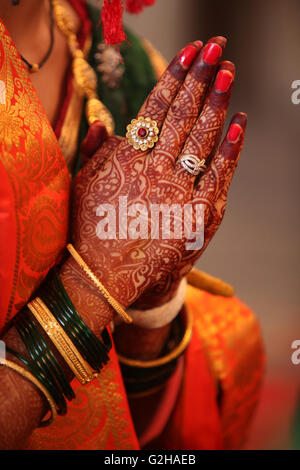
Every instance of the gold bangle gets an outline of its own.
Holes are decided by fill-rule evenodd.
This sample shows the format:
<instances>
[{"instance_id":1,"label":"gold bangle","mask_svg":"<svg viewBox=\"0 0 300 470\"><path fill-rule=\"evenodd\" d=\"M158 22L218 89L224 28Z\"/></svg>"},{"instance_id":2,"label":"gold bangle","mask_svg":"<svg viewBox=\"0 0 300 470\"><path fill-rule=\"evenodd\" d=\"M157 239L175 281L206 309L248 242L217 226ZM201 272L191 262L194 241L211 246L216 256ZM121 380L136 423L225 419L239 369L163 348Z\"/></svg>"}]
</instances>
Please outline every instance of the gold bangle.
<instances>
[{"instance_id":1,"label":"gold bangle","mask_svg":"<svg viewBox=\"0 0 300 470\"><path fill-rule=\"evenodd\" d=\"M50 407L51 417L41 421L39 428L50 424L55 418L57 414L56 406L54 401L52 397L49 393L47 389L28 371L24 368L13 362L6 359L0 359L0 364L14 370L30 382L34 384L42 393L45 397Z\"/></svg>"},{"instance_id":2,"label":"gold bangle","mask_svg":"<svg viewBox=\"0 0 300 470\"><path fill-rule=\"evenodd\" d=\"M107 290L100 281L91 270L79 254L75 249L72 244L67 244L67 248L70 253L75 260L88 276L92 280L95 285L100 291L109 304L110 304L123 320L127 323L132 323L132 319L126 312L120 304L111 296Z\"/></svg>"},{"instance_id":3,"label":"gold bangle","mask_svg":"<svg viewBox=\"0 0 300 470\"><path fill-rule=\"evenodd\" d=\"M28 304L28 307L34 316L53 343L81 384L84 385L94 379L96 375L89 366L79 352L56 319L41 299L38 297Z\"/></svg>"},{"instance_id":4,"label":"gold bangle","mask_svg":"<svg viewBox=\"0 0 300 470\"><path fill-rule=\"evenodd\" d=\"M148 368L159 367L168 363L172 361L178 357L184 352L188 345L190 341L192 336L193 320L193 315L184 304L182 311L184 315L185 319L185 332L179 344L170 352L166 355L157 359L144 361L130 358L124 356L118 353L118 358L121 363L131 367Z\"/></svg>"}]
</instances>

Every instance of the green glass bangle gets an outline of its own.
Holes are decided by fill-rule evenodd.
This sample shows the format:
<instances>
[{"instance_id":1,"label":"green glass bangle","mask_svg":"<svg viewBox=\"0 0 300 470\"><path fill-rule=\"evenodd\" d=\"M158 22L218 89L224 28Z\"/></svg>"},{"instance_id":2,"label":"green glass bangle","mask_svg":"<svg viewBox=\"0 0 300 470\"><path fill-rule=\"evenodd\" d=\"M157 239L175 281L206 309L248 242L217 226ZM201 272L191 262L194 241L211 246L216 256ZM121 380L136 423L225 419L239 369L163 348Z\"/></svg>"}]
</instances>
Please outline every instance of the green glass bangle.
<instances>
[{"instance_id":1,"label":"green glass bangle","mask_svg":"<svg viewBox=\"0 0 300 470\"><path fill-rule=\"evenodd\" d=\"M45 351L41 344L42 340L40 333L37 329L33 322L33 318L29 321L31 322L27 322L27 327L31 329L29 336L30 342L29 349L31 346L32 355L34 362L40 362L47 377L47 380L51 380L52 390L56 389L55 390L55 395L57 399L58 406L60 410L60 414L64 415L67 411L67 406L66 401L61 388L59 385L59 379L54 369L53 364L49 360Z\"/></svg>"},{"instance_id":2,"label":"green glass bangle","mask_svg":"<svg viewBox=\"0 0 300 470\"><path fill-rule=\"evenodd\" d=\"M111 338L108 332L107 328L104 329L101 336L103 341L103 343L98 339L96 335L90 330L81 317L77 312L66 291L61 281L59 274L56 272L54 276L54 281L57 287L57 292L61 293L65 301L69 305L71 309L74 314L74 318L76 318L76 321L82 325L85 329L89 336L89 340L97 347L98 347L100 351L103 350L107 353L111 350L112 344Z\"/></svg>"},{"instance_id":3,"label":"green glass bangle","mask_svg":"<svg viewBox=\"0 0 300 470\"><path fill-rule=\"evenodd\" d=\"M69 319L64 310L63 307L59 307L58 301L54 297L54 293L49 289L42 291L39 295L63 328L67 334L84 357L93 369L97 358L96 353L92 348L91 353L89 357L87 344L89 339L86 335L84 330L81 329L79 324L71 324Z\"/></svg>"},{"instance_id":4,"label":"green glass bangle","mask_svg":"<svg viewBox=\"0 0 300 470\"><path fill-rule=\"evenodd\" d=\"M32 341L35 346L36 356L36 360L41 359L44 363L48 369L50 373L53 378L53 381L63 395L65 395L69 401L76 397L68 381L65 377L60 367L56 358L51 350L50 346L47 343L43 337L35 319L29 311L28 312L31 320L27 320L27 326L31 331L31 337Z\"/></svg>"},{"instance_id":5,"label":"green glass bangle","mask_svg":"<svg viewBox=\"0 0 300 470\"><path fill-rule=\"evenodd\" d=\"M32 339L31 330L28 326L28 322L30 326L30 321L27 317L25 322L23 318L19 317L15 323L19 333L25 345L34 364L42 370L47 382L47 388L49 392L52 396L56 404L58 414L66 414L66 403L64 398L61 392L56 385L50 372L48 366L45 362L44 358L40 356L39 352L36 348L35 340ZM23 315L21 316L26 316L27 312L22 311Z\"/></svg>"},{"instance_id":6,"label":"green glass bangle","mask_svg":"<svg viewBox=\"0 0 300 470\"><path fill-rule=\"evenodd\" d=\"M108 352L112 345L110 336L106 328L102 334L103 343L90 330L77 312L73 304L69 298L57 273L56 272L51 274L42 287L39 295L51 311L75 345L79 351L93 369L99 372L103 366L109 359Z\"/></svg>"},{"instance_id":7,"label":"green glass bangle","mask_svg":"<svg viewBox=\"0 0 300 470\"><path fill-rule=\"evenodd\" d=\"M81 317L77 312L66 291L61 281L59 274L55 272L53 279L57 294L63 299L64 304L69 306L74 319L81 327L86 333L88 337L89 342L97 350L100 355L102 352L107 355L111 348L112 344L110 336L108 332L107 328L104 329L101 336L103 341L103 343L98 339L88 327L85 323ZM106 356L106 360L110 360L108 356Z\"/></svg>"},{"instance_id":8,"label":"green glass bangle","mask_svg":"<svg viewBox=\"0 0 300 470\"><path fill-rule=\"evenodd\" d=\"M67 411L67 407L65 399L62 392L58 386L56 381L51 371L53 364L48 364L48 361L45 357L45 352L39 342L42 338L40 333L32 322L30 316L30 311L26 307L21 313L23 314L17 316L15 322L16 327L25 345L34 364L36 364L43 373L46 378L46 386L49 392L52 396L57 406L57 414L64 415Z\"/></svg>"},{"instance_id":9,"label":"green glass bangle","mask_svg":"<svg viewBox=\"0 0 300 470\"><path fill-rule=\"evenodd\" d=\"M24 356L8 347L6 347L6 352L12 355L25 365L26 367L32 375L36 377L43 386L49 391L47 385L46 380L42 379L42 375L37 367L31 362L27 360ZM45 427L49 425L53 422L53 417L51 414L50 418L45 421L41 422L38 427Z\"/></svg>"},{"instance_id":10,"label":"green glass bangle","mask_svg":"<svg viewBox=\"0 0 300 470\"><path fill-rule=\"evenodd\" d=\"M101 333L102 341L91 331L77 312L66 291L57 272L50 273L37 294L45 303L84 358L95 371L99 372L103 366L109 359L108 353L112 346L111 338L107 328ZM55 402L58 414L63 415L67 413L67 406L65 397L69 400L73 399L75 395L69 383L66 379L60 366L52 350L54 346L48 342L28 307L24 307L23 309L14 320L15 325L28 351L31 360L29 361L17 353L15 354L32 372L35 377L46 387Z\"/></svg>"},{"instance_id":11,"label":"green glass bangle","mask_svg":"<svg viewBox=\"0 0 300 470\"><path fill-rule=\"evenodd\" d=\"M55 356L51 350L51 346L48 344L46 339L44 339L39 330L39 326L36 321L32 316L32 326L33 330L32 332L35 338L36 344L48 363L54 377L58 383L63 393L69 401L75 398L75 394L67 379L66 379L60 366Z\"/></svg>"},{"instance_id":12,"label":"green glass bangle","mask_svg":"<svg viewBox=\"0 0 300 470\"><path fill-rule=\"evenodd\" d=\"M42 298L45 303L52 312L53 314L64 329L66 333L80 352L90 365L93 369L95 366L95 362L97 359L95 351L92 349L89 355L88 342L88 338L85 333L85 331L81 329L79 324L71 324L68 318L65 314L63 306L59 306L59 304L56 299L53 298L53 292L47 292Z\"/></svg>"}]
</instances>

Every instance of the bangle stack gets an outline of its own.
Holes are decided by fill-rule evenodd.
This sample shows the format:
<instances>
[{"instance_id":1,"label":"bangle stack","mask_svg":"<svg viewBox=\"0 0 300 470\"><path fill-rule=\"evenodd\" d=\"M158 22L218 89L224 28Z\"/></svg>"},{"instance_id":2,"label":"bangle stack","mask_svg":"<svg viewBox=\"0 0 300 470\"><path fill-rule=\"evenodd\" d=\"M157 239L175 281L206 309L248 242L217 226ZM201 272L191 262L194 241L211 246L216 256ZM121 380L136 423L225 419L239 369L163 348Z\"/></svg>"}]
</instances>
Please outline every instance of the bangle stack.
<instances>
[{"instance_id":1,"label":"bangle stack","mask_svg":"<svg viewBox=\"0 0 300 470\"><path fill-rule=\"evenodd\" d=\"M76 310L64 287L57 271L53 270L39 289L36 297L25 306L13 320L15 326L27 350L28 358L9 348L6 348L8 353L17 359L23 366L7 360L1 361L1 364L14 370L37 386L46 399L50 407L51 417L43 420L39 426L44 426L51 423L56 414L65 415L67 411L67 402L75 398L74 392L69 382L71 371L83 386L97 377L103 367L109 360L109 352L112 346L112 341L107 329L102 330L101 341L88 327ZM176 366L178 358L182 355L190 340L192 331L191 317L183 306L182 315L178 315L172 323L171 334L167 345L161 356L153 361L141 361L119 356L120 363L127 392L131 395L145 393L162 386L171 375ZM131 323L132 319L118 302L109 293L77 252L72 245L67 245L68 250L79 265L93 282L107 301L126 323Z\"/></svg>"},{"instance_id":2,"label":"bangle stack","mask_svg":"<svg viewBox=\"0 0 300 470\"><path fill-rule=\"evenodd\" d=\"M90 330L77 312L62 284L61 280L57 272L52 279L52 284L46 284L44 289L48 304L50 309L59 321L65 331L92 369L99 373L104 364L108 362L109 358L108 353L112 346L111 339L107 329L104 329L102 333L102 341L99 341L95 334Z\"/></svg>"},{"instance_id":3,"label":"bangle stack","mask_svg":"<svg viewBox=\"0 0 300 470\"><path fill-rule=\"evenodd\" d=\"M17 367L23 371L21 375L33 377L38 381L40 390L46 391L44 394L49 404L49 396L55 405L55 412L59 415L65 415L67 411L67 400L70 401L76 396L60 364L59 357L64 360L65 366L72 371L82 385L87 384L97 376L102 368L109 360L109 352L112 345L110 336L106 328L102 333L101 340L94 335L77 312L65 290L58 273L55 271L49 274L44 284L38 291L38 296L30 302L14 319L14 324L21 338L27 349L29 358L27 358L7 347L7 351L22 363L25 367ZM42 422L41 427L50 423L54 416L53 411L51 418Z\"/></svg>"},{"instance_id":4,"label":"bangle stack","mask_svg":"<svg viewBox=\"0 0 300 470\"><path fill-rule=\"evenodd\" d=\"M86 364L84 359L74 345L59 323L43 301L38 297L28 304L28 307L33 315L55 346L81 384L84 385L93 379L93 370Z\"/></svg>"}]
</instances>

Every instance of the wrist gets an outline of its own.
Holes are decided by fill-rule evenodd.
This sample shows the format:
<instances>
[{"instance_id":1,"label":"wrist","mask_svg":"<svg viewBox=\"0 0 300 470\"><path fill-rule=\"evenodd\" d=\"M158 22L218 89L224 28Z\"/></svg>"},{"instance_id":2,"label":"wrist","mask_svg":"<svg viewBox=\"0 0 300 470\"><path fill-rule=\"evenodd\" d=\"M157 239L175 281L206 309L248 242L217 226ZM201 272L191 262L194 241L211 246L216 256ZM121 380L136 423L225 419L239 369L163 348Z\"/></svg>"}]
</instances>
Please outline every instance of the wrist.
<instances>
[{"instance_id":1,"label":"wrist","mask_svg":"<svg viewBox=\"0 0 300 470\"><path fill-rule=\"evenodd\" d=\"M154 329L148 329L133 325L120 324L115 328L113 336L116 349L119 354L135 359L146 360L154 359L159 356L165 345L170 333L171 325L169 324L163 327Z\"/></svg>"},{"instance_id":2,"label":"wrist","mask_svg":"<svg viewBox=\"0 0 300 470\"><path fill-rule=\"evenodd\" d=\"M155 307L149 310L135 310L129 309L127 310L133 321L133 325L120 324L117 318L116 328L114 334L114 339L118 353L125 356L141 360L149 360L158 357L165 345L171 329L172 322L182 308L184 302L187 280L183 277L172 299L168 302L159 307Z\"/></svg>"},{"instance_id":3,"label":"wrist","mask_svg":"<svg viewBox=\"0 0 300 470\"><path fill-rule=\"evenodd\" d=\"M166 282L165 285L157 285L152 288L145 291L131 306L131 308L136 309L146 310L151 309L162 306L172 300L176 294L178 290L182 278L175 281L173 280L170 282Z\"/></svg>"},{"instance_id":4,"label":"wrist","mask_svg":"<svg viewBox=\"0 0 300 470\"><path fill-rule=\"evenodd\" d=\"M88 326L96 336L99 336L105 327L113 320L115 313L113 309L89 278L72 257L68 258L61 268L60 273L61 280L69 297L77 311Z\"/></svg>"}]
</instances>

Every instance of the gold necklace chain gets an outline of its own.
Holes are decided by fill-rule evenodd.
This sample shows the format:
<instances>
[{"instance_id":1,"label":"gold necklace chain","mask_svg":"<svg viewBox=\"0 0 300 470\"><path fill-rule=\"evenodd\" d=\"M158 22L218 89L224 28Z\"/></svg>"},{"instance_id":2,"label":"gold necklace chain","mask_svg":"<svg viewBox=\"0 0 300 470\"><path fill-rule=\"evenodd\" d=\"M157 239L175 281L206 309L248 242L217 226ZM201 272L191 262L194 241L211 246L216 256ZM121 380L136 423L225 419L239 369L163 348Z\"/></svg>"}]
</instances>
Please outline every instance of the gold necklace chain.
<instances>
[{"instance_id":1,"label":"gold necklace chain","mask_svg":"<svg viewBox=\"0 0 300 470\"><path fill-rule=\"evenodd\" d=\"M52 0L53 13L54 19L58 27L66 37L69 49L72 56L72 67L74 79L76 87L80 94L86 98L86 115L89 125L98 120L102 121L106 128L109 135L114 135L114 120L109 110L99 99L97 93L97 76L94 70L88 63L84 57L84 53L80 48L78 44L75 27L66 10L57 0Z\"/></svg>"}]
</instances>

